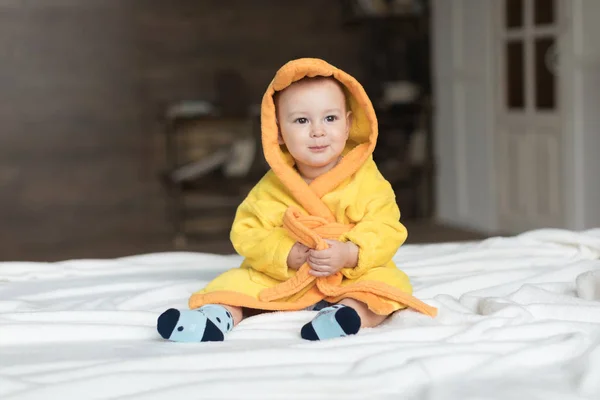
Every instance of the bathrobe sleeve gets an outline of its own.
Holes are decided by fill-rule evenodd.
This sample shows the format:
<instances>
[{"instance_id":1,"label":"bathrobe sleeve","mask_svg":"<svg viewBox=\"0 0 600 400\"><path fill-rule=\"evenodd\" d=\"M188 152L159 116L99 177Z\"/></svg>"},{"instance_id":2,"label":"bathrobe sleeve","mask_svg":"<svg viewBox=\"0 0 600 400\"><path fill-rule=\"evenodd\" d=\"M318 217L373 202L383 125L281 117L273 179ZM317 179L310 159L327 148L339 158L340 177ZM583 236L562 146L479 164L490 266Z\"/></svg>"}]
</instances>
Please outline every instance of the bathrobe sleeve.
<instances>
[{"instance_id":1,"label":"bathrobe sleeve","mask_svg":"<svg viewBox=\"0 0 600 400\"><path fill-rule=\"evenodd\" d=\"M252 268L278 280L285 280L289 278L287 262L288 255L295 242L288 234L282 223L286 206L280 202L260 195L261 189L251 192L238 208L231 230L230 238L234 248L241 256L245 257L246 261Z\"/></svg>"},{"instance_id":2,"label":"bathrobe sleeve","mask_svg":"<svg viewBox=\"0 0 600 400\"><path fill-rule=\"evenodd\" d=\"M407 237L407 230L400 221L400 211L396 201L395 194L390 184L377 171L375 176L365 180L361 191L362 195L358 202L362 211L362 217L350 231L343 235L341 241L351 241L359 247L358 262L355 268L342 268L342 272L348 279L355 279L359 277L371 268L382 266L390 262Z\"/></svg>"}]
</instances>

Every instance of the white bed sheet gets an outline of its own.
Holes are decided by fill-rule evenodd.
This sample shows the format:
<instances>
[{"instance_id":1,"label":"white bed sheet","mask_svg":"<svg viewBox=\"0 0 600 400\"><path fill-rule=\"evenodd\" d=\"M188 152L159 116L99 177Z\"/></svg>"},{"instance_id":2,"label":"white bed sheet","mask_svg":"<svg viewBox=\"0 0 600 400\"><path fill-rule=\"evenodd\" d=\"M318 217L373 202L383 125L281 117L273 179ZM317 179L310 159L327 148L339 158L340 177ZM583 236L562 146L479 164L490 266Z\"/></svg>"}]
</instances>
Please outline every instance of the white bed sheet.
<instances>
[{"instance_id":1,"label":"white bed sheet","mask_svg":"<svg viewBox=\"0 0 600 400\"><path fill-rule=\"evenodd\" d=\"M510 238L493 238L481 242L403 246L394 259L412 278L416 296L440 308L435 319L408 310L397 314L376 329L363 329L357 336L320 342L306 342L299 338L299 328L313 317L315 312L271 313L244 320L222 343L178 344L161 340L155 329L156 316L167 307L185 307L188 296L217 274L240 263L239 257L189 253L150 254L111 260L77 260L55 263L0 263L0 399L253 399L575 399L600 399L600 230L577 232L558 230L541 230Z\"/></svg>"}]
</instances>

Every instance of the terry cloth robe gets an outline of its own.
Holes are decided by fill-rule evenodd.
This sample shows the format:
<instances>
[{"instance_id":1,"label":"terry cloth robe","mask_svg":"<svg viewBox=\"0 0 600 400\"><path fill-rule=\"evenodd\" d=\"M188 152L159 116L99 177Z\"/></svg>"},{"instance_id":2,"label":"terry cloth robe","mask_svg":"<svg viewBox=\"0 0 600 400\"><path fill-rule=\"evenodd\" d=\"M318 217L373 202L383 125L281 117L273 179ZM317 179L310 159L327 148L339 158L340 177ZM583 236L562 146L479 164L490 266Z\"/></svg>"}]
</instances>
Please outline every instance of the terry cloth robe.
<instances>
[{"instance_id":1,"label":"terry cloth robe","mask_svg":"<svg viewBox=\"0 0 600 400\"><path fill-rule=\"evenodd\" d=\"M261 111L262 145L265 157L271 168L250 192L237 210L230 236L235 250L245 259L240 267L226 271L190 297L189 307L194 309L206 304L220 304L264 310L302 310L324 300L334 304L344 298L352 298L366 303L370 310L380 315L388 315L395 311L409 307L434 317L438 310L413 297L410 279L392 261L393 256L406 239L407 231L400 221L400 214L392 187L382 176L372 158L378 132L374 109L362 86L351 76L320 59L298 59L288 63L279 70L263 96ZM306 76L330 76L342 83L353 117L349 137L341 161L331 170L307 184L294 168L294 162L284 145L279 146L273 94ZM358 263L355 268L344 268L332 276L316 278L309 274L310 268L306 263L297 271L287 268L287 257L296 240L314 249L327 249L326 239L334 239L342 242L351 241L359 247Z\"/></svg>"}]
</instances>

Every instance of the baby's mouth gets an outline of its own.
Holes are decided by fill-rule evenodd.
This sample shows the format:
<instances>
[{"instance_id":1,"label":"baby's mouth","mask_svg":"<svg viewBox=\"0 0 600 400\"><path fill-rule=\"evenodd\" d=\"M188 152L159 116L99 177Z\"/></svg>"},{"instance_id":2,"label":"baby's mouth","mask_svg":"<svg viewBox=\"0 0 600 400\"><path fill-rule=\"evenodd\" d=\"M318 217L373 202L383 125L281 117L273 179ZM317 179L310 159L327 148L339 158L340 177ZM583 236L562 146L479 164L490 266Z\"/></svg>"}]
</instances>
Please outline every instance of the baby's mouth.
<instances>
[{"instance_id":1,"label":"baby's mouth","mask_svg":"<svg viewBox=\"0 0 600 400\"><path fill-rule=\"evenodd\" d=\"M316 152L325 150L328 146L329 145L323 145L321 146L309 146L309 149L312 151L316 151Z\"/></svg>"}]
</instances>

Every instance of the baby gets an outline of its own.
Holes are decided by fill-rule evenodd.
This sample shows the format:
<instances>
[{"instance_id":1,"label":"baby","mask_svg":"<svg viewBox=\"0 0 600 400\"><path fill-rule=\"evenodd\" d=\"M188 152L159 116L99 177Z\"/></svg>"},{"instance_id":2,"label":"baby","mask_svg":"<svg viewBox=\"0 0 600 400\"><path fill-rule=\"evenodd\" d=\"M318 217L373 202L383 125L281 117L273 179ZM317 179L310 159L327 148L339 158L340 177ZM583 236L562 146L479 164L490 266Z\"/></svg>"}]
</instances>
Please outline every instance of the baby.
<instances>
[{"instance_id":1,"label":"baby","mask_svg":"<svg viewBox=\"0 0 600 400\"><path fill-rule=\"evenodd\" d=\"M232 245L244 259L241 266L221 274L189 299L189 310L168 309L158 317L157 330L164 339L183 342L220 341L244 318L259 312L274 311L317 310L317 315L300 329L301 337L308 340L320 340L356 334L361 327L376 327L395 311L410 307L433 317L437 311L413 297L409 278L393 263L392 258L407 237L406 228L399 222L400 214L391 185L381 175L372 158L377 136L377 120L372 106L362 87L353 77L320 59L300 59L289 62L278 71L263 97L261 112L263 150L271 169L257 184L238 208L231 232Z\"/></svg>"}]
</instances>

